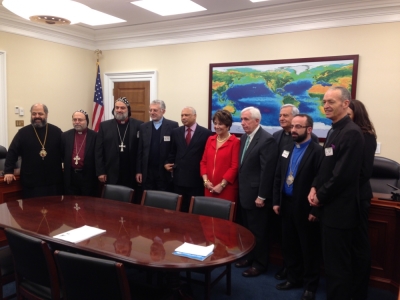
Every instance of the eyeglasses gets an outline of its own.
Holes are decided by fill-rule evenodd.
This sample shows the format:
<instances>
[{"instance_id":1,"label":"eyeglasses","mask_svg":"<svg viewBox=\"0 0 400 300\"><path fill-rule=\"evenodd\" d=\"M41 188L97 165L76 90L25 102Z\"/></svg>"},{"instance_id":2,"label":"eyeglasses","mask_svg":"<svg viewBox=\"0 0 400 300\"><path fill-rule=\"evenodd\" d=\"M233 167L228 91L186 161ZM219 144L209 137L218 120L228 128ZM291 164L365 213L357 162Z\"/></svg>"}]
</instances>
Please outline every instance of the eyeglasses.
<instances>
[{"instance_id":1,"label":"eyeglasses","mask_svg":"<svg viewBox=\"0 0 400 300\"><path fill-rule=\"evenodd\" d=\"M291 125L290 128L293 129L293 128L298 129L310 127L311 126L304 126L297 124L295 125Z\"/></svg>"}]
</instances>

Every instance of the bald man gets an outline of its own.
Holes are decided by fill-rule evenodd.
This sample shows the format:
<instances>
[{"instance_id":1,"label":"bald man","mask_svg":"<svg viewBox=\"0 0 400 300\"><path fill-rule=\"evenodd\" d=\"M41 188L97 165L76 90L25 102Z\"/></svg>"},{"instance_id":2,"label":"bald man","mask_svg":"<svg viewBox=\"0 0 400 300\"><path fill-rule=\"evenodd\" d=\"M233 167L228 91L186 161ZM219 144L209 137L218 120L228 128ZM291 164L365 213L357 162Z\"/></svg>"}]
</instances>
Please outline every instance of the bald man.
<instances>
[{"instance_id":1,"label":"bald man","mask_svg":"<svg viewBox=\"0 0 400 300\"><path fill-rule=\"evenodd\" d=\"M14 172L14 168L19 156L22 160L20 173L23 198L28 198L44 196L63 195L62 180L61 129L51 124L47 123L48 109L46 105L39 103L32 105L30 110L32 123L20 129L13 139L8 151L5 163L5 171L4 181L9 184L15 179Z\"/></svg>"}]
</instances>

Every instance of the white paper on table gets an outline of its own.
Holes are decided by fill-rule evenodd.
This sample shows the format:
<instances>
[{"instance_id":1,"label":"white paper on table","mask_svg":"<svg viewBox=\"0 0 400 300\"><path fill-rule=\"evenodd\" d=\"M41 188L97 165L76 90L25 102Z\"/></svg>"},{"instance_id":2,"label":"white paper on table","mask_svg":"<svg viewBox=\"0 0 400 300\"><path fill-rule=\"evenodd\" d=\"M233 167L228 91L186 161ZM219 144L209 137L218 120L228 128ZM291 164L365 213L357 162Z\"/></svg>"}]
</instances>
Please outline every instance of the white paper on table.
<instances>
[{"instance_id":1,"label":"white paper on table","mask_svg":"<svg viewBox=\"0 0 400 300\"><path fill-rule=\"evenodd\" d=\"M84 225L84 226L59 234L53 237L55 238L67 241L74 243L78 243L85 240L103 233L107 231L94 227Z\"/></svg>"},{"instance_id":2,"label":"white paper on table","mask_svg":"<svg viewBox=\"0 0 400 300\"><path fill-rule=\"evenodd\" d=\"M215 245L205 246L201 246L188 243L186 243L186 242L174 250L177 252L178 252L196 255L197 256L207 256L211 253L213 252L214 246Z\"/></svg>"}]
</instances>

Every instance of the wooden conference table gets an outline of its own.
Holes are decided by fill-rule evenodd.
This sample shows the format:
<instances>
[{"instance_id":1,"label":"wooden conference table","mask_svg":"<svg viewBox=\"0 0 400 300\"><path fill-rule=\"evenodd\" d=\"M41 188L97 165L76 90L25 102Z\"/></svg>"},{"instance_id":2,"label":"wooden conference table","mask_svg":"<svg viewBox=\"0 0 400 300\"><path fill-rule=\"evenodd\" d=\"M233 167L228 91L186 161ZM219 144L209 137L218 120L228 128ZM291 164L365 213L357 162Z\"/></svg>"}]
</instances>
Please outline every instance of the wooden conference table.
<instances>
[{"instance_id":1,"label":"wooden conference table","mask_svg":"<svg viewBox=\"0 0 400 300\"><path fill-rule=\"evenodd\" d=\"M176 271L201 269L226 265L246 255L254 246L254 236L245 228L235 223L220 219L166 210L99 198L72 196L55 196L13 201L0 204L0 228L10 227L39 238L56 246L72 248L80 252L115 260L125 264L148 268ZM195 260L173 255L173 250L184 242L188 242L199 245L215 245L214 253L204 261ZM55 235L86 225L105 229L105 233L82 242L75 244L53 238Z\"/></svg>"}]
</instances>

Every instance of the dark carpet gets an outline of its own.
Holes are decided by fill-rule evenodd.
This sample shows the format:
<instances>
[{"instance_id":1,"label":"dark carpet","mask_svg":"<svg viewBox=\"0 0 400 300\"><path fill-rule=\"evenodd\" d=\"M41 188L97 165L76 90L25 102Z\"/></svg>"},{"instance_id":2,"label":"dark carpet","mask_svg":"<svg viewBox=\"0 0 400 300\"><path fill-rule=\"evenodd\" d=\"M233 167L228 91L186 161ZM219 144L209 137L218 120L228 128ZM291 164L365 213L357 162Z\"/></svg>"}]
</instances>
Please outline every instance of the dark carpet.
<instances>
[{"instance_id":1,"label":"dark carpet","mask_svg":"<svg viewBox=\"0 0 400 300\"><path fill-rule=\"evenodd\" d=\"M254 278L244 278L241 274L244 269L239 269L232 266L232 287L231 296L226 295L226 281L225 277L215 286L211 289L211 299L225 300L247 300L260 299L283 300L300 300L303 291L301 288L287 291L278 291L274 286L281 281L274 279L274 274L279 270L279 266L271 265L266 273ZM389 291L370 287L369 292L368 300L396 300L397 296ZM204 299L204 287L196 284L192 284L191 291L194 299ZM317 300L321 300L326 299L325 278L322 276L316 297ZM4 287L4 297L15 292L15 284L11 283ZM192 278L199 279L203 279L204 275L196 273L192 273ZM146 272L136 273L135 277L140 276L145 282ZM157 299L147 294L142 298L154 300ZM215 269L212 275L216 276L223 270ZM137 294L133 290L132 295ZM165 299L163 296L159 299Z\"/></svg>"}]
</instances>

